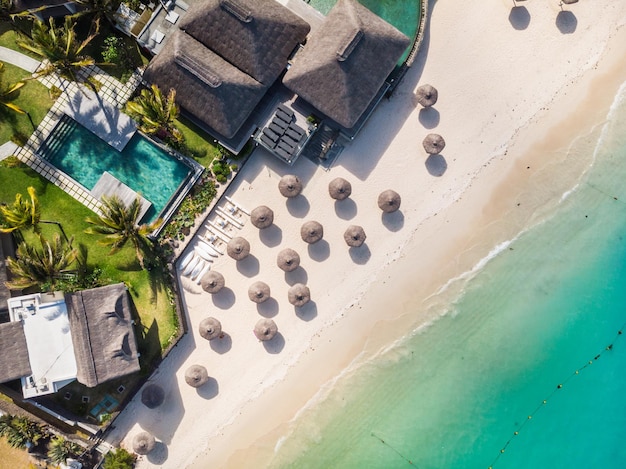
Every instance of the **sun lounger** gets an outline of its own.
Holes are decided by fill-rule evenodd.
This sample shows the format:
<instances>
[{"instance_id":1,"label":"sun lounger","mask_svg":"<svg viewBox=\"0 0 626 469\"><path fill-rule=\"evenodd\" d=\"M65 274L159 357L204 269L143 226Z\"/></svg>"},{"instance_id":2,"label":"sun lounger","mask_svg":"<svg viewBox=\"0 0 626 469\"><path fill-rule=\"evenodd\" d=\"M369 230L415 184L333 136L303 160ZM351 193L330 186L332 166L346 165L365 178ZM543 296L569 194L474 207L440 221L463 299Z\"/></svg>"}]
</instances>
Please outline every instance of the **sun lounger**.
<instances>
[{"instance_id":1,"label":"sun lounger","mask_svg":"<svg viewBox=\"0 0 626 469\"><path fill-rule=\"evenodd\" d=\"M243 224L242 220L238 220L229 214L220 207L219 206L215 209L220 215L229 221L233 224L239 229L243 228Z\"/></svg>"},{"instance_id":2,"label":"sun lounger","mask_svg":"<svg viewBox=\"0 0 626 469\"><path fill-rule=\"evenodd\" d=\"M236 202L231 198L229 196L225 196L225 198L228 202L234 206L239 210L240 210L247 215L250 216L250 212L247 210L242 206Z\"/></svg>"},{"instance_id":3,"label":"sun lounger","mask_svg":"<svg viewBox=\"0 0 626 469\"><path fill-rule=\"evenodd\" d=\"M289 122L287 122L277 117L274 117L271 122L271 124L273 124L277 126L283 130L283 131L287 129L289 126Z\"/></svg>"},{"instance_id":4,"label":"sun lounger","mask_svg":"<svg viewBox=\"0 0 626 469\"><path fill-rule=\"evenodd\" d=\"M201 260L202 259L198 256L194 256L194 257L183 272L184 277L185 276L189 276L189 275L194 269Z\"/></svg>"},{"instance_id":5,"label":"sun lounger","mask_svg":"<svg viewBox=\"0 0 626 469\"><path fill-rule=\"evenodd\" d=\"M194 248L195 252L206 261L213 262L213 257L218 257L208 246L204 241L198 239L198 242Z\"/></svg>"},{"instance_id":6,"label":"sun lounger","mask_svg":"<svg viewBox=\"0 0 626 469\"><path fill-rule=\"evenodd\" d=\"M277 110L279 110L291 118L293 118L294 114L293 110L281 103L277 106Z\"/></svg>"},{"instance_id":7,"label":"sun lounger","mask_svg":"<svg viewBox=\"0 0 626 469\"><path fill-rule=\"evenodd\" d=\"M199 272L197 276L196 281L198 285L201 283L202 278L207 271L210 270L211 264L207 262L203 269Z\"/></svg>"},{"instance_id":8,"label":"sun lounger","mask_svg":"<svg viewBox=\"0 0 626 469\"><path fill-rule=\"evenodd\" d=\"M181 261L178 267L179 270L183 270L189 263L195 255L193 251L190 251Z\"/></svg>"},{"instance_id":9,"label":"sun lounger","mask_svg":"<svg viewBox=\"0 0 626 469\"><path fill-rule=\"evenodd\" d=\"M220 240L226 244L231 240L227 237L213 228L213 227L209 225L204 225L207 230L208 236L205 236L210 242L213 245L215 245L216 240ZM223 254L223 252L219 253Z\"/></svg>"},{"instance_id":10,"label":"sun lounger","mask_svg":"<svg viewBox=\"0 0 626 469\"><path fill-rule=\"evenodd\" d=\"M209 237L204 236L200 236L200 243L211 256L216 257L223 254L217 247L214 243L221 240L214 235L211 232Z\"/></svg>"},{"instance_id":11,"label":"sun lounger","mask_svg":"<svg viewBox=\"0 0 626 469\"><path fill-rule=\"evenodd\" d=\"M206 265L207 264L204 260L200 260L196 266L192 271L189 276L192 280L195 279L195 278Z\"/></svg>"},{"instance_id":12,"label":"sun lounger","mask_svg":"<svg viewBox=\"0 0 626 469\"><path fill-rule=\"evenodd\" d=\"M224 236L228 238L229 240L232 239L232 236L226 232L221 228L213 222L209 220L208 223L210 226L216 230L216 233L220 233Z\"/></svg>"}]
</instances>

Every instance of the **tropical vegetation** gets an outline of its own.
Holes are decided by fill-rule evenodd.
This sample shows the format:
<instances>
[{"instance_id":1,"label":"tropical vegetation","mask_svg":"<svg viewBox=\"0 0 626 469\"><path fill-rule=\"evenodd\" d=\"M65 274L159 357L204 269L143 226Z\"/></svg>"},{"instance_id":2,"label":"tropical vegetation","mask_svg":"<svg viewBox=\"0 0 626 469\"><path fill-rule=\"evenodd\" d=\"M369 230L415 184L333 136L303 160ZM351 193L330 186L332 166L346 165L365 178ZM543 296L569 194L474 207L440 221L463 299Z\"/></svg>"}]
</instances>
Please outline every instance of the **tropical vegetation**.
<instances>
[{"instance_id":1,"label":"tropical vegetation","mask_svg":"<svg viewBox=\"0 0 626 469\"><path fill-rule=\"evenodd\" d=\"M143 269L146 256L153 257L154 253L154 242L147 236L160 226L163 220L158 220L149 224L139 224L142 206L139 196L126 206L120 198L116 195L109 197L103 196L101 200L102 204L101 210L102 214L96 217L89 217L85 220L91 226L84 231L88 234L99 234L105 237L97 242L102 246L111 247L110 254L116 253L129 242L133 245L137 259Z\"/></svg>"},{"instance_id":2,"label":"tropical vegetation","mask_svg":"<svg viewBox=\"0 0 626 469\"><path fill-rule=\"evenodd\" d=\"M57 74L64 78L73 82L79 82L78 75L80 70L95 63L95 59L85 54L85 49L97 35L99 31L99 25L96 21L94 29L83 41L78 41L75 31L75 21L70 17L66 17L62 27L57 27L51 17L47 23L37 19L33 23L30 37L23 36L16 42L19 46L42 60L48 60L47 65L38 71L36 77Z\"/></svg>"},{"instance_id":3,"label":"tropical vegetation","mask_svg":"<svg viewBox=\"0 0 626 469\"><path fill-rule=\"evenodd\" d=\"M61 463L65 463L68 458L76 458L84 450L81 446L60 436L55 436L50 441L48 445L49 449L47 455L51 462L56 465L60 465Z\"/></svg>"},{"instance_id":4,"label":"tropical vegetation","mask_svg":"<svg viewBox=\"0 0 626 469\"><path fill-rule=\"evenodd\" d=\"M135 461L135 456L124 449L121 448L114 451L107 453L104 460L103 469L133 469Z\"/></svg>"},{"instance_id":5,"label":"tropical vegetation","mask_svg":"<svg viewBox=\"0 0 626 469\"><path fill-rule=\"evenodd\" d=\"M15 448L24 448L35 445L47 434L41 425L34 422L25 417L12 415L8 414L0 415L0 435L6 438L9 445Z\"/></svg>"},{"instance_id":6,"label":"tropical vegetation","mask_svg":"<svg viewBox=\"0 0 626 469\"><path fill-rule=\"evenodd\" d=\"M175 127L175 119L178 117L179 109L175 102L176 90L170 89L166 97L157 85L153 85L149 88L143 89L137 97L127 103L126 110L129 115L138 122L139 129L150 135L154 135L160 139L169 142L180 143L183 139L183 134Z\"/></svg>"},{"instance_id":7,"label":"tropical vegetation","mask_svg":"<svg viewBox=\"0 0 626 469\"><path fill-rule=\"evenodd\" d=\"M41 234L37 234L42 249L35 248L35 246L25 242L19 243L16 254L16 258L7 257L7 265L14 278L6 284L12 289L24 289L45 283L50 284L53 290L57 280L64 274L76 274L75 270L69 269L78 257L78 250L72 247L72 238L67 245L62 241L60 236L56 234L52 242L45 239Z\"/></svg>"}]
</instances>

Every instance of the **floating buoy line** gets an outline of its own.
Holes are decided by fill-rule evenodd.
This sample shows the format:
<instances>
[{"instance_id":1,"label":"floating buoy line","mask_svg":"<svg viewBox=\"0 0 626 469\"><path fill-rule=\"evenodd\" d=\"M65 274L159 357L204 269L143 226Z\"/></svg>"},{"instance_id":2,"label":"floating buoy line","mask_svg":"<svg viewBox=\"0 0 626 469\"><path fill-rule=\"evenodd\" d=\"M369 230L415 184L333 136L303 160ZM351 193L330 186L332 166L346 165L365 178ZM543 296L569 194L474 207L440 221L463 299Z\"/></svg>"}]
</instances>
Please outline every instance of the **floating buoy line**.
<instances>
[{"instance_id":1,"label":"floating buoy line","mask_svg":"<svg viewBox=\"0 0 626 469\"><path fill-rule=\"evenodd\" d=\"M618 331L612 342L608 345L599 353L589 360L582 366L577 369L572 373L562 382L558 384L546 398L542 400L536 408L530 413L528 415L516 429L500 450L500 451L488 467L488 469L493 469L498 461L505 453L508 447L524 428L532 419L548 402L554 395L563 390L565 385L573 378L580 375L580 373L590 366L596 361L600 359L602 355L613 350L614 344L619 338L623 336L623 332L626 327L626 322Z\"/></svg>"}]
</instances>

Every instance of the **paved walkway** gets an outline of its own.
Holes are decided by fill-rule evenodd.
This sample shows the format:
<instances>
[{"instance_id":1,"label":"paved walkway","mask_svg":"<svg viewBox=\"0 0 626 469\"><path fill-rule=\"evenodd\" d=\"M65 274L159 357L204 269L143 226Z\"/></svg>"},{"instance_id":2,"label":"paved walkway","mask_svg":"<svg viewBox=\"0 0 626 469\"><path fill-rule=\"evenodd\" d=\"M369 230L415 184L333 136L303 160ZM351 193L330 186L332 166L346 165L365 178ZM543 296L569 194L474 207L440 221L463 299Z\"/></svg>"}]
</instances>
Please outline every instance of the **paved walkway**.
<instances>
[{"instance_id":1,"label":"paved walkway","mask_svg":"<svg viewBox=\"0 0 626 469\"><path fill-rule=\"evenodd\" d=\"M20 52L0 46L0 62L8 63L23 69L30 72L30 73L34 73L40 65L40 62Z\"/></svg>"}]
</instances>

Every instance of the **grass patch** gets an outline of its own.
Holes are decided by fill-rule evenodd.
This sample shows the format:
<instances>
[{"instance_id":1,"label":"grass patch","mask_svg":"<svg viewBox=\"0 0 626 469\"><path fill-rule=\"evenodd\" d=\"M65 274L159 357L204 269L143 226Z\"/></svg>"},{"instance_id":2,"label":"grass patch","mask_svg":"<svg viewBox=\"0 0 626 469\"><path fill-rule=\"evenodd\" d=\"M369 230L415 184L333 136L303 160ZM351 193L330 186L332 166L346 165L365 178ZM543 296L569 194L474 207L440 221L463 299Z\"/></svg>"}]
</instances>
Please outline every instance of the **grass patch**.
<instances>
[{"instance_id":1,"label":"grass patch","mask_svg":"<svg viewBox=\"0 0 626 469\"><path fill-rule=\"evenodd\" d=\"M7 442L6 438L0 437L0 453L2 456L0 459L0 469L28 468L30 464L30 459L26 449L19 449L11 447Z\"/></svg>"},{"instance_id":2,"label":"grass patch","mask_svg":"<svg viewBox=\"0 0 626 469\"><path fill-rule=\"evenodd\" d=\"M211 163L215 158L219 158L220 154L215 139L205 132L191 121L181 115L175 122L175 126L181 131L185 139L184 143L185 149L182 149L181 152L192 158L206 168L210 167Z\"/></svg>"},{"instance_id":3,"label":"grass patch","mask_svg":"<svg viewBox=\"0 0 626 469\"><path fill-rule=\"evenodd\" d=\"M4 47L24 53L26 55L39 60L37 56L31 52L23 49L17 45L17 40L19 36L12 24L8 22L0 22L0 46ZM31 27L30 21L23 19L16 19L15 25L25 31L30 31Z\"/></svg>"},{"instance_id":4,"label":"grass patch","mask_svg":"<svg viewBox=\"0 0 626 469\"><path fill-rule=\"evenodd\" d=\"M36 80L26 80L31 77L30 73L6 62L3 67L3 81L7 84L22 81L26 83L23 87L15 92L17 98L12 102L29 113L35 125L39 125L54 103L49 94L47 88ZM18 136L27 137L32 134L33 128L26 114L20 114L1 106L0 111L0 145Z\"/></svg>"},{"instance_id":5,"label":"grass patch","mask_svg":"<svg viewBox=\"0 0 626 469\"><path fill-rule=\"evenodd\" d=\"M163 349L168 345L178 329L178 325L174 308L171 302L171 295L161 269L156 268L151 271L141 269L135 257L134 249L129 245L113 256L109 255L109 249L98 245L99 236L85 234L83 230L89 227L84 218L95 215L90 210L24 165L10 168L0 164L0 202L12 203L18 191L27 199L27 187L32 186L36 189L41 207L42 219L61 222L66 234L75 237L74 246L82 244L88 247L88 263L90 270L98 266L102 271L102 279L111 280L106 283L125 282L129 289L137 312L139 329L138 340L143 364L151 363L156 357L160 357ZM49 238L60 231L56 225L41 224L43 235ZM24 238L28 241L35 240L32 232L24 232Z\"/></svg>"}]
</instances>

